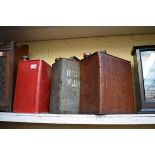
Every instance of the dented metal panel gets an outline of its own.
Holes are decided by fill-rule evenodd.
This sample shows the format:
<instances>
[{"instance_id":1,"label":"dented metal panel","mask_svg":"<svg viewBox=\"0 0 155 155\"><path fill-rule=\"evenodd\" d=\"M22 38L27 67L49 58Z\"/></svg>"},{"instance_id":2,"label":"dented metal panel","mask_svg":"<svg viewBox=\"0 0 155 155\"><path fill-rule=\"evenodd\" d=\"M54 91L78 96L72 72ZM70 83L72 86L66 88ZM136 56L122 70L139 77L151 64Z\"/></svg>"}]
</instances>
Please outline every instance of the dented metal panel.
<instances>
[{"instance_id":1,"label":"dented metal panel","mask_svg":"<svg viewBox=\"0 0 155 155\"><path fill-rule=\"evenodd\" d=\"M69 59L63 58L55 59L57 60L52 66L52 84L51 91L50 108L50 112L53 113L63 113L70 114L68 113L75 114L79 113L79 105L80 87L80 68L79 61L74 57Z\"/></svg>"}]
</instances>

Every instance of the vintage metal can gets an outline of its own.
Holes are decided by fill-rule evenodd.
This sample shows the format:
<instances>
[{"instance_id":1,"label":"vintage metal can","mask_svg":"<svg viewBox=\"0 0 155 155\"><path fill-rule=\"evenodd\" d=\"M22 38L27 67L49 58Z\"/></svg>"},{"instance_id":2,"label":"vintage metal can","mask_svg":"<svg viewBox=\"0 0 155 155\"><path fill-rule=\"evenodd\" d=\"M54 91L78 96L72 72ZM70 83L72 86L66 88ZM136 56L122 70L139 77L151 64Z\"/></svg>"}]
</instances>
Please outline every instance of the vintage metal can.
<instances>
[{"instance_id":1,"label":"vintage metal can","mask_svg":"<svg viewBox=\"0 0 155 155\"><path fill-rule=\"evenodd\" d=\"M83 113L88 114L86 113L95 114L102 114L123 113L133 113L134 111L133 89L132 84L132 79L131 66L130 62L114 56L108 54L107 55L105 51L101 52L96 52L93 54L86 57L80 61L80 77L81 81L80 90L80 112Z\"/></svg>"},{"instance_id":2,"label":"vintage metal can","mask_svg":"<svg viewBox=\"0 0 155 155\"><path fill-rule=\"evenodd\" d=\"M51 66L42 60L22 60L19 62L18 69L17 78L15 92L14 103L13 108L13 112L26 113L34 113L49 112L50 95L51 71Z\"/></svg>"},{"instance_id":3,"label":"vintage metal can","mask_svg":"<svg viewBox=\"0 0 155 155\"><path fill-rule=\"evenodd\" d=\"M71 114L75 114L79 113L79 108L80 84L80 67L79 60L75 57L73 57L69 59L65 58L57 58L55 63L52 66L52 82L50 104L50 113L57 113L64 114L62 113Z\"/></svg>"}]
</instances>

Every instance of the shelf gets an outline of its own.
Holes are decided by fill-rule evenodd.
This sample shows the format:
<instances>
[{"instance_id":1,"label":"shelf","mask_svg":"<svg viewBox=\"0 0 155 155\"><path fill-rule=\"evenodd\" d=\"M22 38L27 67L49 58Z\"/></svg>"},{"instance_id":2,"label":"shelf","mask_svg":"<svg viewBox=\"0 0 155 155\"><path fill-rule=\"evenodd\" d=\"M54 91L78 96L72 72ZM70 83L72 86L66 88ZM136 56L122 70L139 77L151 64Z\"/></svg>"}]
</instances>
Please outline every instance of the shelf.
<instances>
[{"instance_id":1,"label":"shelf","mask_svg":"<svg viewBox=\"0 0 155 155\"><path fill-rule=\"evenodd\" d=\"M45 114L34 114L16 113L11 113L1 112L0 115L0 121L5 122L17 122L34 123L53 124L76 124L103 125L131 125L150 124L155 124L155 114L129 114L111 115L82 115L78 114L74 115L68 114Z\"/></svg>"},{"instance_id":2,"label":"shelf","mask_svg":"<svg viewBox=\"0 0 155 155\"><path fill-rule=\"evenodd\" d=\"M148 34L154 34L155 32L155 27L153 26L106 26L22 26L24 27L18 26L7 26L5 27L0 27L0 41L8 41L13 40L18 42L31 41L49 40L56 39L78 38L93 37L110 36L125 35L129 35Z\"/></svg>"}]
</instances>

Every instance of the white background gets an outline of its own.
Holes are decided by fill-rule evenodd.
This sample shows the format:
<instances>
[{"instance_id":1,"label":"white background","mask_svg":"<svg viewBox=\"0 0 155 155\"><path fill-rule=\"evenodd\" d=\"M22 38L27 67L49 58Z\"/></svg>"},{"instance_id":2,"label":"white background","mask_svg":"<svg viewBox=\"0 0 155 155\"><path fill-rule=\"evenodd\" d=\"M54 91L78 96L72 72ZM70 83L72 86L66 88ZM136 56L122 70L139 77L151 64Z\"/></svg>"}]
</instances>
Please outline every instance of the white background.
<instances>
[{"instance_id":1,"label":"white background","mask_svg":"<svg viewBox=\"0 0 155 155\"><path fill-rule=\"evenodd\" d=\"M74 26L83 25L114 25L154 25L155 23L154 17L155 13L154 0L36 0L11 0L13 1L7 0L0 0L0 25L24 25L22 26L29 25L49 25L55 26L62 25L76 25Z\"/></svg>"},{"instance_id":2,"label":"white background","mask_svg":"<svg viewBox=\"0 0 155 155\"><path fill-rule=\"evenodd\" d=\"M98 129L94 130L64 130L60 129L50 130L41 130L6 130L0 131L0 154L3 155L43 155L64 155L62 154L71 155L80 155L78 154L85 155L107 155L111 154L118 155L154 155L155 134L154 130L132 130L134 129L126 130L116 130L118 129L112 130L109 129L103 130Z\"/></svg>"}]
</instances>

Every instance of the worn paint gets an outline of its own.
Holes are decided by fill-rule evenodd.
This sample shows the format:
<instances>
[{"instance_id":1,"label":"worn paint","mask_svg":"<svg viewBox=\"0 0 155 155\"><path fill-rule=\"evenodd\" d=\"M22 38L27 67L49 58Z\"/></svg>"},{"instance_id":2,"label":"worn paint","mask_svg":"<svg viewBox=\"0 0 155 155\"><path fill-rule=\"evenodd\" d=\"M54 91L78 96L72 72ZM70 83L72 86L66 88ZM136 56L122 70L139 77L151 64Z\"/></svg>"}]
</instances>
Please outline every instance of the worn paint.
<instances>
[{"instance_id":1,"label":"worn paint","mask_svg":"<svg viewBox=\"0 0 155 155\"><path fill-rule=\"evenodd\" d=\"M59 60L52 65L53 70L52 71L52 82L51 93L50 108L50 112L53 113L68 113L75 114L79 113L79 107L80 89L80 70L79 61L77 61L73 59L67 59L63 58Z\"/></svg>"}]
</instances>

